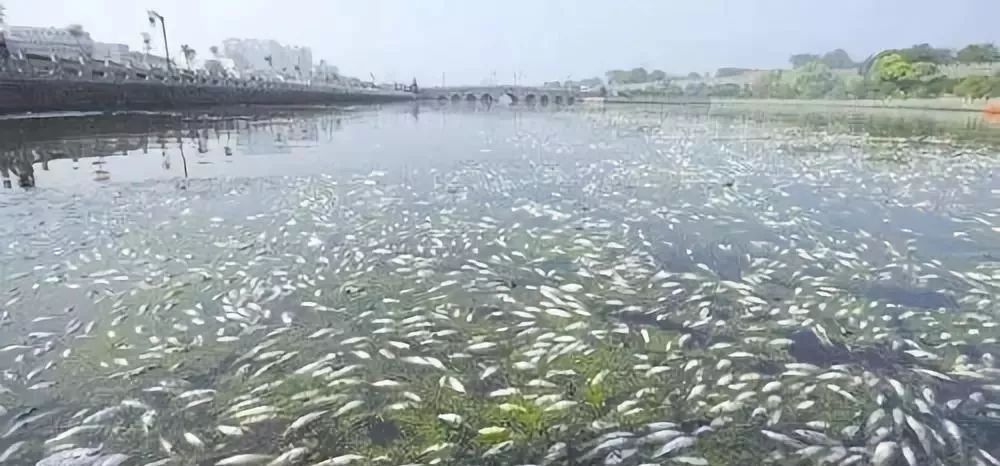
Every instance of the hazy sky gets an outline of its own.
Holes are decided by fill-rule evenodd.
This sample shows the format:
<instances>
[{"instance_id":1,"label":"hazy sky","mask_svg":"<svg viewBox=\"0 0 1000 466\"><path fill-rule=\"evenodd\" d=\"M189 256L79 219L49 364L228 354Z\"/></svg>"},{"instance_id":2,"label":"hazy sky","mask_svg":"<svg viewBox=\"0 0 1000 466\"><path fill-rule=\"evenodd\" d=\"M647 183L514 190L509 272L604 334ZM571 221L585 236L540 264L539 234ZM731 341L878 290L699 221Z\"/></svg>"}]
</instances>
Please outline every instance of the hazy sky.
<instances>
[{"instance_id":1,"label":"hazy sky","mask_svg":"<svg viewBox=\"0 0 1000 466\"><path fill-rule=\"evenodd\" d=\"M415 76L422 85L439 85L444 71L448 84L479 83L495 72L500 82L512 82L517 71L526 83L602 76L607 69L640 66L675 73L712 71L721 66L758 67L785 67L789 54L845 48L857 61L877 50L923 42L954 48L972 42L1000 42L1000 0L494 0L0 0L6 7L8 24L63 26L78 22L99 41L128 43L134 49L141 49L140 32L149 31L145 10L152 7L166 17L171 51L179 55L180 44L188 44L205 57L210 46L230 37L274 39L286 44L311 46L315 61L324 58L348 75L365 76L372 71L378 80L408 80ZM157 30L154 50L163 50Z\"/></svg>"}]
</instances>

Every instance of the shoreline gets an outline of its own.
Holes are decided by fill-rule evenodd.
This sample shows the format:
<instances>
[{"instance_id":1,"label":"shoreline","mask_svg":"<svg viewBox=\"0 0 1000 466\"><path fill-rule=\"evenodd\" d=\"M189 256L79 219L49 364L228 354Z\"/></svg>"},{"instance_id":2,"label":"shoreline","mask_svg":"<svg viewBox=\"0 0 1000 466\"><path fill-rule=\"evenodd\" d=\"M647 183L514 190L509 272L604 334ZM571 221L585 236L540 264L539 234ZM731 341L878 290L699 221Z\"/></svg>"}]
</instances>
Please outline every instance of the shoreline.
<instances>
[{"instance_id":1,"label":"shoreline","mask_svg":"<svg viewBox=\"0 0 1000 466\"><path fill-rule=\"evenodd\" d=\"M53 79L28 79L0 74L0 115L32 114L55 112L158 111L185 110L217 106L274 105L279 106L373 104L412 101L416 98L412 93L392 90L347 88L284 83L257 83L250 85L191 83L174 83L141 80Z\"/></svg>"},{"instance_id":2,"label":"shoreline","mask_svg":"<svg viewBox=\"0 0 1000 466\"><path fill-rule=\"evenodd\" d=\"M1000 106L1000 98L995 98L970 102L965 99L954 97L920 99L811 99L765 99L707 98L700 99L684 98L672 98L652 96L619 97L583 99L585 103L593 102L607 104L635 104L680 105L740 106L799 107L807 106L816 107L831 107L853 109L895 109L985 113L988 106Z\"/></svg>"}]
</instances>

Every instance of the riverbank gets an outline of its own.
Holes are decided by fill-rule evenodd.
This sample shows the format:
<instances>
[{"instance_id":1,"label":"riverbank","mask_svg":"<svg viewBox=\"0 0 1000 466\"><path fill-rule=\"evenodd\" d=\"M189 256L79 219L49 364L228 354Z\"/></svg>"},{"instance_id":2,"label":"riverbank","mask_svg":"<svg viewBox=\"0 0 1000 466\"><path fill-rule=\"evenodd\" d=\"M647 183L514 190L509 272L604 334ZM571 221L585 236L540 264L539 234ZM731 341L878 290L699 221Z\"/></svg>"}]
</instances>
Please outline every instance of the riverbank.
<instances>
[{"instance_id":1,"label":"riverbank","mask_svg":"<svg viewBox=\"0 0 1000 466\"><path fill-rule=\"evenodd\" d=\"M919 99L844 99L840 100L826 99L732 99L710 98L695 99L687 97L634 96L632 97L611 97L598 100L598 102L609 104L643 104L688 105L738 106L801 107L830 107L860 109L902 109L970 112L982 112L988 108L1000 108L1000 98L971 101L955 97ZM594 102L595 99L585 99L585 102Z\"/></svg>"},{"instance_id":2,"label":"riverbank","mask_svg":"<svg viewBox=\"0 0 1000 466\"><path fill-rule=\"evenodd\" d=\"M252 85L161 82L152 80L76 79L47 79L0 76L0 114L27 113L62 111L172 110L210 106L259 105L308 105L363 104L403 101L413 101L413 93L390 90L350 88L284 83L256 83Z\"/></svg>"}]
</instances>

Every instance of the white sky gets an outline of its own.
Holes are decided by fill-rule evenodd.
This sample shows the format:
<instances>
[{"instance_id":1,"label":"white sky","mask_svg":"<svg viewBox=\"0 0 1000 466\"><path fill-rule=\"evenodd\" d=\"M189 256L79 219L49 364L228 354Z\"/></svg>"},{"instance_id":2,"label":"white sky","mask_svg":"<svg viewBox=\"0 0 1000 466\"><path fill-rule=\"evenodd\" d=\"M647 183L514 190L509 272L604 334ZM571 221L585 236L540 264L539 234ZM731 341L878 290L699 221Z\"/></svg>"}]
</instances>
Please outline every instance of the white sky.
<instances>
[{"instance_id":1,"label":"white sky","mask_svg":"<svg viewBox=\"0 0 1000 466\"><path fill-rule=\"evenodd\" d=\"M7 23L16 25L61 26L80 22L96 41L128 43L133 49L141 49L140 32L150 31L145 11L152 7L166 17L172 54L179 54L180 44L190 44L203 58L211 47L230 37L274 39L286 44L311 46L316 63L322 57L348 75L365 76L372 71L379 80L407 81L415 76L422 85L439 85L444 71L448 84L476 84L496 73L500 82L511 82L516 71L525 83L602 76L607 69L641 66L679 73L712 71L720 66L785 67L789 54L845 48L857 61L878 50L927 42L937 46L959 47L971 42L1000 42L1000 0L600 0L138 0L0 0L6 7ZM155 50L162 52L159 31L154 31Z\"/></svg>"}]
</instances>

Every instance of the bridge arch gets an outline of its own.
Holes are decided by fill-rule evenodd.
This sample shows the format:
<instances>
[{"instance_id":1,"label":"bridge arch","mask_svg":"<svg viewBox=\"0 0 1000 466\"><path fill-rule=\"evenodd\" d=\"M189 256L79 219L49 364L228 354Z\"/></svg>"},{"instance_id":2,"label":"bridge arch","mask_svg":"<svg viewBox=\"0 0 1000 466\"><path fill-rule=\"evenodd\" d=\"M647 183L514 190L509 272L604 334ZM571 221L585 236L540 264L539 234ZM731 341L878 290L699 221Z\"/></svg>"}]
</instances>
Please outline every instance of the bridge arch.
<instances>
[{"instance_id":1,"label":"bridge arch","mask_svg":"<svg viewBox=\"0 0 1000 466\"><path fill-rule=\"evenodd\" d=\"M477 96L474 94L470 93L466 95L465 100L468 102L474 102L477 100Z\"/></svg>"},{"instance_id":2,"label":"bridge arch","mask_svg":"<svg viewBox=\"0 0 1000 466\"><path fill-rule=\"evenodd\" d=\"M448 96L444 95L439 95L436 100L440 102L447 102L448 98Z\"/></svg>"},{"instance_id":3,"label":"bridge arch","mask_svg":"<svg viewBox=\"0 0 1000 466\"><path fill-rule=\"evenodd\" d=\"M540 104L544 106L548 105L550 100L549 96L547 94L543 94L540 98Z\"/></svg>"},{"instance_id":4,"label":"bridge arch","mask_svg":"<svg viewBox=\"0 0 1000 466\"><path fill-rule=\"evenodd\" d=\"M557 105L562 105L564 100L562 95L556 95L554 98L554 103Z\"/></svg>"},{"instance_id":5,"label":"bridge arch","mask_svg":"<svg viewBox=\"0 0 1000 466\"><path fill-rule=\"evenodd\" d=\"M566 101L567 105L573 105L575 102L575 97L573 96L568 96Z\"/></svg>"},{"instance_id":6,"label":"bridge arch","mask_svg":"<svg viewBox=\"0 0 1000 466\"><path fill-rule=\"evenodd\" d=\"M528 105L534 105L536 100L536 95L532 93L530 93L525 96L525 104Z\"/></svg>"},{"instance_id":7,"label":"bridge arch","mask_svg":"<svg viewBox=\"0 0 1000 466\"><path fill-rule=\"evenodd\" d=\"M487 104L491 104L494 100L492 95L488 93L484 93L480 98L481 102Z\"/></svg>"},{"instance_id":8,"label":"bridge arch","mask_svg":"<svg viewBox=\"0 0 1000 466\"><path fill-rule=\"evenodd\" d=\"M458 94L453 94L450 99L453 103L456 103L460 102L461 98L462 97Z\"/></svg>"}]
</instances>

